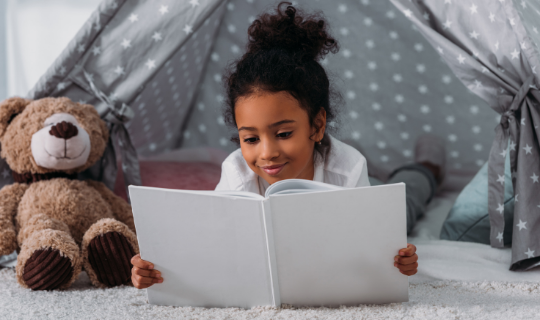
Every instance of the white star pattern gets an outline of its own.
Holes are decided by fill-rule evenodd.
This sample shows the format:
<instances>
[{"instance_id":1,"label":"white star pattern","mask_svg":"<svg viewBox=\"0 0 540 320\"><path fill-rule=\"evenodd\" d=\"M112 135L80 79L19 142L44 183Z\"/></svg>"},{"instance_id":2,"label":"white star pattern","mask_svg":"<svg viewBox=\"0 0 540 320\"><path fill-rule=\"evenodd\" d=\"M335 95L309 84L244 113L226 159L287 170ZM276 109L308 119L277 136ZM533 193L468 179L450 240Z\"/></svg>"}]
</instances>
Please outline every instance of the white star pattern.
<instances>
[{"instance_id":1,"label":"white star pattern","mask_svg":"<svg viewBox=\"0 0 540 320\"><path fill-rule=\"evenodd\" d=\"M131 41L127 39L123 39L122 44L121 42L121 46L125 49L130 48L131 46Z\"/></svg>"},{"instance_id":2,"label":"white star pattern","mask_svg":"<svg viewBox=\"0 0 540 320\"><path fill-rule=\"evenodd\" d=\"M533 258L535 257L534 254L535 251L530 249L529 247L527 252L524 253L527 255L527 258Z\"/></svg>"},{"instance_id":3,"label":"white star pattern","mask_svg":"<svg viewBox=\"0 0 540 320\"><path fill-rule=\"evenodd\" d=\"M81 53L85 51L85 47L81 45L78 45L77 48L77 52Z\"/></svg>"},{"instance_id":4,"label":"white star pattern","mask_svg":"<svg viewBox=\"0 0 540 320\"><path fill-rule=\"evenodd\" d=\"M162 39L161 33L157 32L155 32L152 37L155 41L161 41Z\"/></svg>"},{"instance_id":5,"label":"white star pattern","mask_svg":"<svg viewBox=\"0 0 540 320\"><path fill-rule=\"evenodd\" d=\"M403 12L407 18L411 18L412 16L412 11L408 9L404 10Z\"/></svg>"},{"instance_id":6,"label":"white star pattern","mask_svg":"<svg viewBox=\"0 0 540 320\"><path fill-rule=\"evenodd\" d=\"M476 88L482 87L482 83L478 80L473 81L475 82Z\"/></svg>"},{"instance_id":7,"label":"white star pattern","mask_svg":"<svg viewBox=\"0 0 540 320\"><path fill-rule=\"evenodd\" d=\"M516 51L518 50L516 49L515 48L513 52L511 52L512 60L515 59L517 59L519 56L520 52Z\"/></svg>"},{"instance_id":8,"label":"white star pattern","mask_svg":"<svg viewBox=\"0 0 540 320\"><path fill-rule=\"evenodd\" d=\"M199 0L190 0L190 4L192 7L193 8L200 5L199 2Z\"/></svg>"},{"instance_id":9,"label":"white star pattern","mask_svg":"<svg viewBox=\"0 0 540 320\"><path fill-rule=\"evenodd\" d=\"M65 89L67 84L65 82L62 82L58 83L58 84L56 88L59 91Z\"/></svg>"},{"instance_id":10,"label":"white star pattern","mask_svg":"<svg viewBox=\"0 0 540 320\"><path fill-rule=\"evenodd\" d=\"M473 14L477 13L477 6L475 4L471 4L473 5L469 8L471 12L471 14Z\"/></svg>"},{"instance_id":11,"label":"white star pattern","mask_svg":"<svg viewBox=\"0 0 540 320\"><path fill-rule=\"evenodd\" d=\"M498 232L498 234L496 238L497 240L498 238L499 242L502 242L503 238L503 234L502 232Z\"/></svg>"},{"instance_id":12,"label":"white star pattern","mask_svg":"<svg viewBox=\"0 0 540 320\"><path fill-rule=\"evenodd\" d=\"M450 28L452 23L451 21L447 19L445 23L443 24L444 28L444 29L448 29Z\"/></svg>"},{"instance_id":13,"label":"white star pattern","mask_svg":"<svg viewBox=\"0 0 540 320\"><path fill-rule=\"evenodd\" d=\"M94 56L99 55L97 54L101 54L101 48L100 48L96 46L92 48L92 52Z\"/></svg>"},{"instance_id":14,"label":"white star pattern","mask_svg":"<svg viewBox=\"0 0 540 320\"><path fill-rule=\"evenodd\" d=\"M532 179L533 183L538 183L539 181L539 176L537 176L533 171L533 174L530 178Z\"/></svg>"},{"instance_id":15,"label":"white star pattern","mask_svg":"<svg viewBox=\"0 0 540 320\"><path fill-rule=\"evenodd\" d=\"M156 67L156 63L155 60L153 60L149 59L145 64L146 67L150 70Z\"/></svg>"},{"instance_id":16,"label":"white star pattern","mask_svg":"<svg viewBox=\"0 0 540 320\"><path fill-rule=\"evenodd\" d=\"M498 182L502 183L501 184L501 185L504 184L505 179L504 175L498 175L497 183Z\"/></svg>"},{"instance_id":17,"label":"white star pattern","mask_svg":"<svg viewBox=\"0 0 540 320\"><path fill-rule=\"evenodd\" d=\"M495 15L494 14L490 12L489 18L491 22L494 22L495 20Z\"/></svg>"},{"instance_id":18,"label":"white star pattern","mask_svg":"<svg viewBox=\"0 0 540 320\"><path fill-rule=\"evenodd\" d=\"M515 150L516 144L512 141L510 141L509 147L511 151L515 151L516 149Z\"/></svg>"},{"instance_id":19,"label":"white star pattern","mask_svg":"<svg viewBox=\"0 0 540 320\"><path fill-rule=\"evenodd\" d=\"M525 118L522 118L520 122L521 127L522 126L525 126Z\"/></svg>"},{"instance_id":20,"label":"white star pattern","mask_svg":"<svg viewBox=\"0 0 540 320\"><path fill-rule=\"evenodd\" d=\"M186 24L183 30L185 33L189 35L189 34L193 32L192 26L191 26L187 24Z\"/></svg>"},{"instance_id":21,"label":"white star pattern","mask_svg":"<svg viewBox=\"0 0 540 320\"><path fill-rule=\"evenodd\" d=\"M129 21L133 23L137 21L138 21L138 15L134 14L131 14L129 18L127 19L131 20Z\"/></svg>"},{"instance_id":22,"label":"white star pattern","mask_svg":"<svg viewBox=\"0 0 540 320\"><path fill-rule=\"evenodd\" d=\"M498 208L496 210L497 212L498 210L500 214L503 214L504 210L504 205L502 204L498 204Z\"/></svg>"},{"instance_id":23,"label":"white star pattern","mask_svg":"<svg viewBox=\"0 0 540 320\"><path fill-rule=\"evenodd\" d=\"M520 219L518 224L515 226L519 227L519 230L526 229L527 229L526 227L526 223L528 222L525 222Z\"/></svg>"},{"instance_id":24,"label":"white star pattern","mask_svg":"<svg viewBox=\"0 0 540 320\"><path fill-rule=\"evenodd\" d=\"M525 145L527 146L522 148L525 150L526 154L532 154L532 147L527 144Z\"/></svg>"},{"instance_id":25,"label":"white star pattern","mask_svg":"<svg viewBox=\"0 0 540 320\"><path fill-rule=\"evenodd\" d=\"M464 64L465 58L466 57L464 57L460 54L457 59L458 59L458 60L460 64Z\"/></svg>"},{"instance_id":26,"label":"white star pattern","mask_svg":"<svg viewBox=\"0 0 540 320\"><path fill-rule=\"evenodd\" d=\"M469 33L470 37L474 39L478 39L479 34L475 31L471 32L473 33Z\"/></svg>"},{"instance_id":27,"label":"white star pattern","mask_svg":"<svg viewBox=\"0 0 540 320\"><path fill-rule=\"evenodd\" d=\"M120 67L122 66L117 66L115 70L114 69L114 73L118 74L116 75L121 75L125 74L124 68Z\"/></svg>"},{"instance_id":28,"label":"white star pattern","mask_svg":"<svg viewBox=\"0 0 540 320\"><path fill-rule=\"evenodd\" d=\"M163 15L169 12L168 6L162 5L159 10L159 12Z\"/></svg>"},{"instance_id":29,"label":"white star pattern","mask_svg":"<svg viewBox=\"0 0 540 320\"><path fill-rule=\"evenodd\" d=\"M505 150L504 150L499 154L503 157L505 157L507 153L507 152L506 148Z\"/></svg>"}]
</instances>

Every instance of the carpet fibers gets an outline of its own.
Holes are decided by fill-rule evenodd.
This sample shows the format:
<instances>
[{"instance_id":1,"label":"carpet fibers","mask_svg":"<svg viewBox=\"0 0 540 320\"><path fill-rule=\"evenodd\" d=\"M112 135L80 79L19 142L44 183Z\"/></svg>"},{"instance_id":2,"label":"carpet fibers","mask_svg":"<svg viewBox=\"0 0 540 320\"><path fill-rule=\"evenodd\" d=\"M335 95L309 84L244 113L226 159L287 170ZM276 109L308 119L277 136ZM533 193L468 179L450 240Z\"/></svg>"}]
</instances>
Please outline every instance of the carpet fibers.
<instances>
[{"instance_id":1,"label":"carpet fibers","mask_svg":"<svg viewBox=\"0 0 540 320\"><path fill-rule=\"evenodd\" d=\"M533 282L498 282L490 281L480 282L438 281L410 284L410 302L385 305L364 305L356 307L324 308L279 308L259 307L246 310L234 308L219 309L166 307L147 305L145 291L126 286L109 289L99 289L92 287L85 273L67 291L35 292L22 288L16 283L14 269L0 269L0 319L491 319L540 319L540 284Z\"/></svg>"}]
</instances>

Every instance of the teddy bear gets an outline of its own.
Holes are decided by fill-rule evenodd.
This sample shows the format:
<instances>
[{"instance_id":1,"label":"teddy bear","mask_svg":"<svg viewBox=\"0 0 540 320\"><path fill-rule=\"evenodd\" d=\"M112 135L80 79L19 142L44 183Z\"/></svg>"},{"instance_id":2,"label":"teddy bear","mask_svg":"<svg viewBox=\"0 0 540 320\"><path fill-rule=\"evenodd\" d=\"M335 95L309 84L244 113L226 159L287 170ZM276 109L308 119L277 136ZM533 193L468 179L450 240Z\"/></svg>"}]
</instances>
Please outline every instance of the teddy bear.
<instances>
[{"instance_id":1,"label":"teddy bear","mask_svg":"<svg viewBox=\"0 0 540 320\"><path fill-rule=\"evenodd\" d=\"M0 133L1 157L5 159L13 173L14 183L3 187L0 191L0 255L10 254L15 250L19 251L16 268L16 279L21 286L35 290L67 289L78 277L82 269L86 271L93 285L103 288L130 283L131 258L139 252L131 206L124 200L117 196L101 182L88 180L82 181L77 179L77 174L90 167L102 157L109 139L108 127L92 105L76 103L65 97L30 100L15 97L0 103Z\"/></svg>"}]
</instances>

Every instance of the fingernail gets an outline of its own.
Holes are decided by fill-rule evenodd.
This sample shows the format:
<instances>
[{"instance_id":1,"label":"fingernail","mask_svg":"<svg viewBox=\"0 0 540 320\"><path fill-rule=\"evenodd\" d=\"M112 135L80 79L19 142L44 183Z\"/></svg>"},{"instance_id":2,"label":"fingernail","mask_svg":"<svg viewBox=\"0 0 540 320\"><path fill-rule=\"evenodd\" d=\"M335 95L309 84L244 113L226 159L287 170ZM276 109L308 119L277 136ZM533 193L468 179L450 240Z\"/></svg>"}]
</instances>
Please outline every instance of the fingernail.
<instances>
[{"instance_id":1,"label":"fingernail","mask_svg":"<svg viewBox=\"0 0 540 320\"><path fill-rule=\"evenodd\" d=\"M404 256L406 254L403 252L399 252L400 257L401 256Z\"/></svg>"},{"instance_id":2,"label":"fingernail","mask_svg":"<svg viewBox=\"0 0 540 320\"><path fill-rule=\"evenodd\" d=\"M394 263L394 266L397 267L397 263Z\"/></svg>"},{"instance_id":3,"label":"fingernail","mask_svg":"<svg viewBox=\"0 0 540 320\"><path fill-rule=\"evenodd\" d=\"M154 265L152 264L150 264L149 267L149 269L154 269Z\"/></svg>"},{"instance_id":4,"label":"fingernail","mask_svg":"<svg viewBox=\"0 0 540 320\"><path fill-rule=\"evenodd\" d=\"M161 279L158 280L158 283L162 283L163 281L162 277Z\"/></svg>"}]
</instances>

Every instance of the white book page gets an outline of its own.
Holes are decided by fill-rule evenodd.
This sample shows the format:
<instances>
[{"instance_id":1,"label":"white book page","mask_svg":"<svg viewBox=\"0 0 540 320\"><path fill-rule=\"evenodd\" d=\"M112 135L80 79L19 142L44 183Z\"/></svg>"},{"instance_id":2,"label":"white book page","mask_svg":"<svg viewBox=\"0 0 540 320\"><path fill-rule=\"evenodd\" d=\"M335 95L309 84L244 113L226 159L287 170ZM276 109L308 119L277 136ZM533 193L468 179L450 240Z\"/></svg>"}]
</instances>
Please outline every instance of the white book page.
<instances>
[{"instance_id":1,"label":"white book page","mask_svg":"<svg viewBox=\"0 0 540 320\"><path fill-rule=\"evenodd\" d=\"M129 186L129 190L142 259L151 261L162 274L164 282L160 284L155 284L147 290L149 303L160 305L204 307L238 307L249 308L262 305L273 305L264 220L261 200L233 197L208 191L200 192Z\"/></svg>"},{"instance_id":2,"label":"white book page","mask_svg":"<svg viewBox=\"0 0 540 320\"><path fill-rule=\"evenodd\" d=\"M285 304L314 306L325 305L353 305L361 303L386 303L408 301L408 278L394 267L394 257L400 248L406 248L406 239L405 184L399 184L288 195L275 195L270 197L270 210L264 213L271 216L273 232L273 244L277 269L277 277L281 302Z\"/></svg>"},{"instance_id":3,"label":"white book page","mask_svg":"<svg viewBox=\"0 0 540 320\"><path fill-rule=\"evenodd\" d=\"M300 179L288 179L286 180L279 181L269 186L265 194L267 198L272 195L279 194L287 194L302 193L319 191L336 190L341 190L346 188L315 181Z\"/></svg>"}]
</instances>

